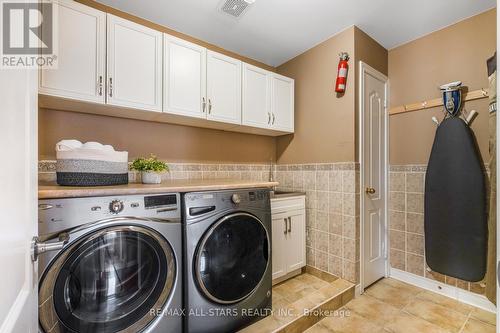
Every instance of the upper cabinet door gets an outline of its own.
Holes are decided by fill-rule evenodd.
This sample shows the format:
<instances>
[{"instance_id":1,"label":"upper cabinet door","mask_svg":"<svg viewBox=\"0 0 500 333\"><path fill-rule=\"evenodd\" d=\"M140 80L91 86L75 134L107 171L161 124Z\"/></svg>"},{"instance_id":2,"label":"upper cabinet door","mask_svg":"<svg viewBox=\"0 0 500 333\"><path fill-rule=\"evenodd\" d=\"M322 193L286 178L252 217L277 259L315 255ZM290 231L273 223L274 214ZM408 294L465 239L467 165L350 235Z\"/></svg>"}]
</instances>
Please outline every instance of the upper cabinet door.
<instances>
[{"instance_id":1,"label":"upper cabinet door","mask_svg":"<svg viewBox=\"0 0 500 333\"><path fill-rule=\"evenodd\" d=\"M162 111L162 33L124 19L108 14L107 26L108 30L107 59L107 71L108 75L107 82L108 87L107 94L107 103L113 105L137 108L154 111Z\"/></svg>"},{"instance_id":2,"label":"upper cabinet door","mask_svg":"<svg viewBox=\"0 0 500 333\"><path fill-rule=\"evenodd\" d=\"M289 132L294 132L294 80L290 78L272 73L272 92L271 105L272 119L271 123L274 129Z\"/></svg>"},{"instance_id":3,"label":"upper cabinet door","mask_svg":"<svg viewBox=\"0 0 500 333\"><path fill-rule=\"evenodd\" d=\"M271 126L272 117L270 108L271 96L271 77L269 72L263 69L245 63L243 64L242 105L242 124L255 127L268 128Z\"/></svg>"},{"instance_id":4,"label":"upper cabinet door","mask_svg":"<svg viewBox=\"0 0 500 333\"><path fill-rule=\"evenodd\" d=\"M206 118L206 109L207 105L206 92L206 49L200 46L166 34L164 34L164 112L201 118Z\"/></svg>"},{"instance_id":5,"label":"upper cabinet door","mask_svg":"<svg viewBox=\"0 0 500 333\"><path fill-rule=\"evenodd\" d=\"M241 61L212 51L207 51L207 91L208 101L207 110L208 112L207 119L219 121L228 123L241 124Z\"/></svg>"},{"instance_id":6,"label":"upper cabinet door","mask_svg":"<svg viewBox=\"0 0 500 333\"><path fill-rule=\"evenodd\" d=\"M106 14L87 6L71 1L60 0L53 3L58 6L58 16L60 29L58 29L58 69L41 70L39 92L44 94L99 103L104 103L105 99L105 48Z\"/></svg>"}]
</instances>

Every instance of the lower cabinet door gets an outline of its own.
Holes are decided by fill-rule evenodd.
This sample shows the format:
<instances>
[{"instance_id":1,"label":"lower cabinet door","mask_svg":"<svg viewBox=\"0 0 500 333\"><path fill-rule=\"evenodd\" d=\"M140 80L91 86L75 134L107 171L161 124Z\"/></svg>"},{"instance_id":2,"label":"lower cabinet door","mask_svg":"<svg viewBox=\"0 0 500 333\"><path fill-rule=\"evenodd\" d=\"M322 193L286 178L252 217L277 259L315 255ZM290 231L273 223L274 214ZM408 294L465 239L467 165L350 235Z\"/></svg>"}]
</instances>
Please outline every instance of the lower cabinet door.
<instances>
[{"instance_id":1,"label":"lower cabinet door","mask_svg":"<svg viewBox=\"0 0 500 333\"><path fill-rule=\"evenodd\" d=\"M272 279L275 279L285 275L287 272L287 252L288 250L286 242L287 219L288 215L282 214L276 214L272 216Z\"/></svg>"},{"instance_id":2,"label":"lower cabinet door","mask_svg":"<svg viewBox=\"0 0 500 333\"><path fill-rule=\"evenodd\" d=\"M286 247L287 251L287 271L289 272L300 268L306 266L306 247L305 240L306 236L305 225L305 213L302 209L298 211L291 212L288 214L287 243L288 243Z\"/></svg>"}]
</instances>

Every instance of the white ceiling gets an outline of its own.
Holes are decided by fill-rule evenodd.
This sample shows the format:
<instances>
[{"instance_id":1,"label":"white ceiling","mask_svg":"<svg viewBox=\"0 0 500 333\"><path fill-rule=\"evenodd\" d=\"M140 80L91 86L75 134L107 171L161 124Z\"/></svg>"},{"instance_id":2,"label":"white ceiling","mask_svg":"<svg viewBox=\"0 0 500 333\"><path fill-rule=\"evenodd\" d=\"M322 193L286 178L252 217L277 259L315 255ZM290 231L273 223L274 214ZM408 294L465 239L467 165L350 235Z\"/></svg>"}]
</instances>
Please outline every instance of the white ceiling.
<instances>
[{"instance_id":1,"label":"white ceiling","mask_svg":"<svg viewBox=\"0 0 500 333\"><path fill-rule=\"evenodd\" d=\"M97 0L97 1L203 40L229 50L273 66L279 65L352 25L356 25L385 47L389 49L496 6L496 0L312 0L257 0L238 20L217 11L221 0Z\"/></svg>"}]
</instances>

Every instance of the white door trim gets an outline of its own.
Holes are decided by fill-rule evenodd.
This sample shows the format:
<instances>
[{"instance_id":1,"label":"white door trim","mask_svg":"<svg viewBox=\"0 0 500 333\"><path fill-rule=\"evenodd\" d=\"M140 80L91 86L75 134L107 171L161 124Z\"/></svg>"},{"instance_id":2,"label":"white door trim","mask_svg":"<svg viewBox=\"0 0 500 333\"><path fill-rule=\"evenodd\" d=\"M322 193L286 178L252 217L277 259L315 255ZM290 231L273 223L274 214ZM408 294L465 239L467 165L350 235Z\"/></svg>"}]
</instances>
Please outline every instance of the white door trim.
<instances>
[{"instance_id":1,"label":"white door trim","mask_svg":"<svg viewBox=\"0 0 500 333\"><path fill-rule=\"evenodd\" d=\"M384 236L385 276L389 277L389 255L388 250L389 246L388 227L388 168L389 162L388 135L389 131L388 112L389 86L389 82L387 77L362 61L359 61L359 91L358 95L359 115L359 150L360 172L360 249L360 294L364 292L364 231L365 214L364 207L365 203L364 188L365 181L364 162L364 133L365 129L364 122L364 112L365 114L364 100L365 72L386 82L385 96L384 115L385 132L384 135L385 157L383 165L384 172L385 192L384 214L385 218L384 222Z\"/></svg>"}]
</instances>

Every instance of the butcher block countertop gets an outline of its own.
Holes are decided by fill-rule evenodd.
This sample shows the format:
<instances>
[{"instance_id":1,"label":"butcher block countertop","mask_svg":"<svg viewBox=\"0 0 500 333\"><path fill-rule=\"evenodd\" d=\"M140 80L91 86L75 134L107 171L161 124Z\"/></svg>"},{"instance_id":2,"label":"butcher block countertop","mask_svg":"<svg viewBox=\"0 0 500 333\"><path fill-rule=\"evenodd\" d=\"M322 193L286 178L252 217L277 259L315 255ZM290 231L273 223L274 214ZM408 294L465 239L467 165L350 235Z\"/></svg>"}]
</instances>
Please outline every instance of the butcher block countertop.
<instances>
[{"instance_id":1,"label":"butcher block countertop","mask_svg":"<svg viewBox=\"0 0 500 333\"><path fill-rule=\"evenodd\" d=\"M192 179L188 180L168 180L164 181L160 184L149 184L131 183L127 185L86 187L82 187L60 186L54 183L40 183L38 189L38 199L72 198L79 197L87 197L142 194L154 194L170 192L184 192L207 191L255 188L270 188L279 184L278 182L260 181L223 179L211 180L197 180Z\"/></svg>"}]
</instances>

